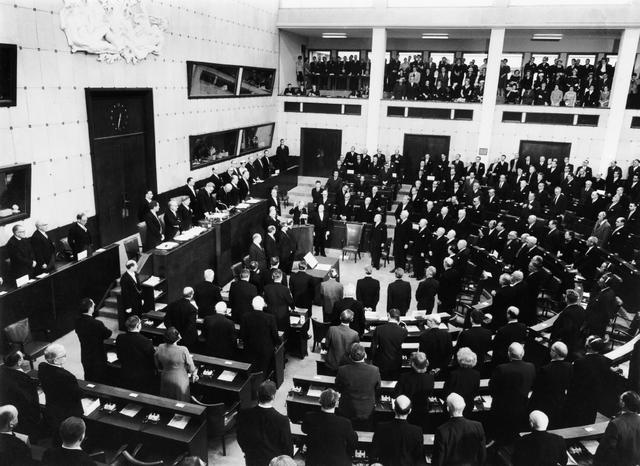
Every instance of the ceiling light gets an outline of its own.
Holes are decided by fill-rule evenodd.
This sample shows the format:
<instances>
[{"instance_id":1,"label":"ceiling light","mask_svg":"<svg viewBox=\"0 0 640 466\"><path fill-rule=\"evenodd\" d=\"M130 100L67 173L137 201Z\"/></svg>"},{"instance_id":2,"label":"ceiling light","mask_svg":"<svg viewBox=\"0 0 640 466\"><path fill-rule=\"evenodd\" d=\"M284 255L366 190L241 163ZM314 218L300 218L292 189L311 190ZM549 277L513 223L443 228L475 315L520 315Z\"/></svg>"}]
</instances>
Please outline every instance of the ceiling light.
<instances>
[{"instance_id":1,"label":"ceiling light","mask_svg":"<svg viewBox=\"0 0 640 466\"><path fill-rule=\"evenodd\" d=\"M557 33L536 33L532 35L532 40L558 41L559 41L563 38L563 34Z\"/></svg>"},{"instance_id":2,"label":"ceiling light","mask_svg":"<svg viewBox=\"0 0 640 466\"><path fill-rule=\"evenodd\" d=\"M449 39L449 37L448 33L423 33L422 35L422 39L439 39L443 40L445 39Z\"/></svg>"},{"instance_id":3,"label":"ceiling light","mask_svg":"<svg viewBox=\"0 0 640 466\"><path fill-rule=\"evenodd\" d=\"M329 39L339 39L337 38L343 39L347 38L347 34L343 32L339 32L335 33L322 33L322 38Z\"/></svg>"}]
</instances>

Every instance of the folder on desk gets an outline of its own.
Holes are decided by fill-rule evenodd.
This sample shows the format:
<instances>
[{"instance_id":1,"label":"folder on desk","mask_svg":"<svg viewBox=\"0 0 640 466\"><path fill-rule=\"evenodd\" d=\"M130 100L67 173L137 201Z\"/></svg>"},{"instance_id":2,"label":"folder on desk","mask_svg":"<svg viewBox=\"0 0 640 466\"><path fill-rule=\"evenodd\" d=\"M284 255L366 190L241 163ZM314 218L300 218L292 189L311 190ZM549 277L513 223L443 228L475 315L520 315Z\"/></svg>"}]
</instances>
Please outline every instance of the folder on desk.
<instances>
[{"instance_id":1,"label":"folder on desk","mask_svg":"<svg viewBox=\"0 0 640 466\"><path fill-rule=\"evenodd\" d=\"M157 285L160 281L161 279L158 277L152 275L152 276L148 278L144 283L143 281L143 285L151 286L153 287Z\"/></svg>"},{"instance_id":2,"label":"folder on desk","mask_svg":"<svg viewBox=\"0 0 640 466\"><path fill-rule=\"evenodd\" d=\"M249 199L245 201L246 203L250 204L254 204L260 202L260 199Z\"/></svg>"},{"instance_id":3,"label":"folder on desk","mask_svg":"<svg viewBox=\"0 0 640 466\"><path fill-rule=\"evenodd\" d=\"M98 408L100 407L100 400L97 398L82 398L81 401L84 415L87 416L89 415Z\"/></svg>"},{"instance_id":4,"label":"folder on desk","mask_svg":"<svg viewBox=\"0 0 640 466\"><path fill-rule=\"evenodd\" d=\"M240 203L236 205L236 208L240 209L244 209L249 207L249 204L247 203Z\"/></svg>"},{"instance_id":5,"label":"folder on desk","mask_svg":"<svg viewBox=\"0 0 640 466\"><path fill-rule=\"evenodd\" d=\"M49 274L45 272L46 273L42 273L36 276L36 278L40 279L44 278L49 275Z\"/></svg>"},{"instance_id":6,"label":"folder on desk","mask_svg":"<svg viewBox=\"0 0 640 466\"><path fill-rule=\"evenodd\" d=\"M159 329L166 329L166 327L163 321L162 323L161 323L156 327Z\"/></svg>"},{"instance_id":7,"label":"folder on desk","mask_svg":"<svg viewBox=\"0 0 640 466\"><path fill-rule=\"evenodd\" d=\"M237 374L236 372L227 370L225 370L218 376L218 380L229 382L232 382L235 378Z\"/></svg>"},{"instance_id":8,"label":"folder on desk","mask_svg":"<svg viewBox=\"0 0 640 466\"><path fill-rule=\"evenodd\" d=\"M109 363L112 363L118 360L118 357L116 353L114 352L107 352L107 359Z\"/></svg>"},{"instance_id":9,"label":"folder on desk","mask_svg":"<svg viewBox=\"0 0 640 466\"><path fill-rule=\"evenodd\" d=\"M141 408L141 406L136 404L130 403L125 406L120 412L122 414L128 417L134 417L140 412Z\"/></svg>"},{"instance_id":10,"label":"folder on desk","mask_svg":"<svg viewBox=\"0 0 640 466\"><path fill-rule=\"evenodd\" d=\"M323 391L321 387L312 386L311 385L307 391L307 396L311 397L315 397L319 398L322 392Z\"/></svg>"},{"instance_id":11,"label":"folder on desk","mask_svg":"<svg viewBox=\"0 0 640 466\"><path fill-rule=\"evenodd\" d=\"M317 270L325 271L329 271L331 268L331 264L319 263L318 264L316 268L317 268Z\"/></svg>"},{"instance_id":12,"label":"folder on desk","mask_svg":"<svg viewBox=\"0 0 640 466\"><path fill-rule=\"evenodd\" d=\"M419 332L420 330L418 326L416 325L408 325L407 327L406 325L406 330L411 333L414 332Z\"/></svg>"},{"instance_id":13,"label":"folder on desk","mask_svg":"<svg viewBox=\"0 0 640 466\"><path fill-rule=\"evenodd\" d=\"M179 429L185 429L190 419L190 417L185 415L178 414L174 414L174 415L167 425L170 427L173 427Z\"/></svg>"}]
</instances>

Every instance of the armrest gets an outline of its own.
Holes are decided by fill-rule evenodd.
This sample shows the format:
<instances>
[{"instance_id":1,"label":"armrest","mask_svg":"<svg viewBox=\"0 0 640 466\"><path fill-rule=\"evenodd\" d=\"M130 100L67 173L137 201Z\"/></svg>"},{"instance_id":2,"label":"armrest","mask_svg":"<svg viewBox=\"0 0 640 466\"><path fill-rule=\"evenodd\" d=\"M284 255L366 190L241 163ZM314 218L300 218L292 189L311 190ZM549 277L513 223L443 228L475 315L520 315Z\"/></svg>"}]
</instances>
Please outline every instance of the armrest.
<instances>
[{"instance_id":1,"label":"armrest","mask_svg":"<svg viewBox=\"0 0 640 466\"><path fill-rule=\"evenodd\" d=\"M228 416L233 413L238 411L240 406L240 401L235 401L225 412L225 417Z\"/></svg>"}]
</instances>

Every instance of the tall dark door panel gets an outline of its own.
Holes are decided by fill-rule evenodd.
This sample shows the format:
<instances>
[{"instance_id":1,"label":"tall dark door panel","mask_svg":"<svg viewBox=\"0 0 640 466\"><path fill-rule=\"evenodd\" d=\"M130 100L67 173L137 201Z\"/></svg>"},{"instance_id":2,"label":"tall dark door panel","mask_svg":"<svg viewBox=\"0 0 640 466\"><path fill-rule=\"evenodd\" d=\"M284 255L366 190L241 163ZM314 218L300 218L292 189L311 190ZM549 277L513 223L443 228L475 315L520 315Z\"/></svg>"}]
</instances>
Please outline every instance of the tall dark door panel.
<instances>
[{"instance_id":1,"label":"tall dark door panel","mask_svg":"<svg viewBox=\"0 0 640 466\"><path fill-rule=\"evenodd\" d=\"M429 154L433 157L437 157L439 159L441 154L449 155L450 140L450 136L427 135L409 134L405 134L404 138L403 155L408 158L409 175L408 180L412 180L411 173L417 174L419 161L424 159L425 154Z\"/></svg>"},{"instance_id":2,"label":"tall dark door panel","mask_svg":"<svg viewBox=\"0 0 640 466\"><path fill-rule=\"evenodd\" d=\"M301 174L305 176L330 177L337 160L340 155L342 134L341 130L322 129L312 128L301 128L301 155L300 159L301 165Z\"/></svg>"}]
</instances>

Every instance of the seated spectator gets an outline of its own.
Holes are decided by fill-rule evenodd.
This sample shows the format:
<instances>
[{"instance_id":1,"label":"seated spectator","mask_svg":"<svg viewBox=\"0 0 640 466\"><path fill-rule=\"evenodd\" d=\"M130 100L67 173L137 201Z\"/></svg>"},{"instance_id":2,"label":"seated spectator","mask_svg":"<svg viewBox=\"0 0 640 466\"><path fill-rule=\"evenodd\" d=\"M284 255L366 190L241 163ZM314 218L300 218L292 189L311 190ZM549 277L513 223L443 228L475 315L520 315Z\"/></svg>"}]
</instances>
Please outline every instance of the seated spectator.
<instances>
[{"instance_id":1,"label":"seated spectator","mask_svg":"<svg viewBox=\"0 0 640 466\"><path fill-rule=\"evenodd\" d=\"M44 452L42 459L43 466L90 466L96 464L87 453L83 451L81 445L85 437L86 426L83 420L78 417L69 417L62 422L59 429L59 435L62 441L62 446L50 448Z\"/></svg>"},{"instance_id":2,"label":"seated spectator","mask_svg":"<svg viewBox=\"0 0 640 466\"><path fill-rule=\"evenodd\" d=\"M529 418L529 422L532 432L522 437L517 440L514 447L513 466L567 465L568 456L565 441L561 436L547 432L548 420L546 414L541 411L535 410L530 413Z\"/></svg>"}]
</instances>

